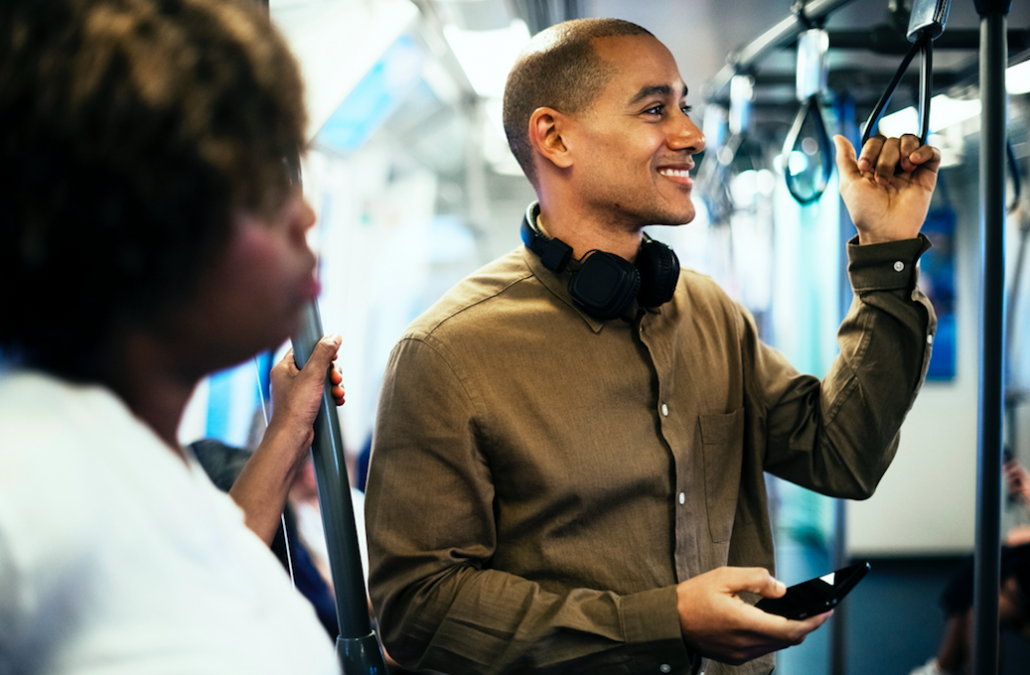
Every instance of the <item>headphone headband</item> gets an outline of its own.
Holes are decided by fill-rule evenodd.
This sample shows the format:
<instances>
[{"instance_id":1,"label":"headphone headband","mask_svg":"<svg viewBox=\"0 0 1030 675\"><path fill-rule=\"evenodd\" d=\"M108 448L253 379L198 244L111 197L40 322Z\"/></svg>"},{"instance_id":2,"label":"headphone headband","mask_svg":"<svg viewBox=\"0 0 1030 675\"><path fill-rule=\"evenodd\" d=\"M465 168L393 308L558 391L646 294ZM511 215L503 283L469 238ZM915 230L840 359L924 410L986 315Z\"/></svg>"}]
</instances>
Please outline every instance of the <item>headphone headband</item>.
<instances>
[{"instance_id":1,"label":"headphone headband","mask_svg":"<svg viewBox=\"0 0 1030 675\"><path fill-rule=\"evenodd\" d=\"M536 219L539 212L539 202L534 202L528 208L523 218L520 230L522 242L539 257L546 268L558 274L563 273L572 258L573 248L558 238L551 239L547 237L536 228Z\"/></svg>"}]
</instances>

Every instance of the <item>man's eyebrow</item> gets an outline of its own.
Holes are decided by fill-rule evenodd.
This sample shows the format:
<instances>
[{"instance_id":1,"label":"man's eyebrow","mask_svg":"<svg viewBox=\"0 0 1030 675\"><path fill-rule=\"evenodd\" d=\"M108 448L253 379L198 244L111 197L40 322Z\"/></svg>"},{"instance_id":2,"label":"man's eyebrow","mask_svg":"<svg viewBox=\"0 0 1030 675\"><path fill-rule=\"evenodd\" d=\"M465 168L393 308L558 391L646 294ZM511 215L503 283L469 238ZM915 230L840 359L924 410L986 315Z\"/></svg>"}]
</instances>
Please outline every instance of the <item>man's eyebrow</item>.
<instances>
[{"instance_id":1,"label":"man's eyebrow","mask_svg":"<svg viewBox=\"0 0 1030 675\"><path fill-rule=\"evenodd\" d=\"M631 105L653 96L667 97L672 95L673 91L671 86L663 84L664 85L649 85L642 88L634 97L630 102ZM682 96L686 97L689 89L684 85L682 91Z\"/></svg>"}]
</instances>

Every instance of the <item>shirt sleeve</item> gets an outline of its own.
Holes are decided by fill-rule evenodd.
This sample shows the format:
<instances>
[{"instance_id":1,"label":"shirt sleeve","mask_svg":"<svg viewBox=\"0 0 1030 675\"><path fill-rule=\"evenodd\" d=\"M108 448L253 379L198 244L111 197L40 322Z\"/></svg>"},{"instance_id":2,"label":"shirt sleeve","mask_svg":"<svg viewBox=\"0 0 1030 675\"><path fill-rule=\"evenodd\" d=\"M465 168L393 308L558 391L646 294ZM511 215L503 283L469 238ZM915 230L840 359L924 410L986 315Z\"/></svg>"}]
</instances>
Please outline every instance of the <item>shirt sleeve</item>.
<instances>
[{"instance_id":1,"label":"shirt sleeve","mask_svg":"<svg viewBox=\"0 0 1030 675\"><path fill-rule=\"evenodd\" d=\"M439 670L454 675L468 673L555 672L627 673L631 672L690 673L690 659L679 629L675 585L627 595L586 588L543 588L540 584L490 567L497 543L495 501L491 469L479 447L475 401L466 387L468 383L443 346L430 338L402 339L392 354L381 393L367 490L366 514L370 559L370 592L387 652L407 668Z\"/></svg>"},{"instance_id":2,"label":"shirt sleeve","mask_svg":"<svg viewBox=\"0 0 1030 675\"><path fill-rule=\"evenodd\" d=\"M767 440L763 467L772 474L830 496L857 499L870 497L896 453L901 425L914 402L927 370L937 320L930 302L917 286L919 256L931 246L923 234L916 239L860 246L853 240L848 244L849 276L854 292L852 304L838 331L839 353L823 380L797 373L779 353L752 338L754 326L747 316L745 351L754 353L753 391Z\"/></svg>"}]
</instances>

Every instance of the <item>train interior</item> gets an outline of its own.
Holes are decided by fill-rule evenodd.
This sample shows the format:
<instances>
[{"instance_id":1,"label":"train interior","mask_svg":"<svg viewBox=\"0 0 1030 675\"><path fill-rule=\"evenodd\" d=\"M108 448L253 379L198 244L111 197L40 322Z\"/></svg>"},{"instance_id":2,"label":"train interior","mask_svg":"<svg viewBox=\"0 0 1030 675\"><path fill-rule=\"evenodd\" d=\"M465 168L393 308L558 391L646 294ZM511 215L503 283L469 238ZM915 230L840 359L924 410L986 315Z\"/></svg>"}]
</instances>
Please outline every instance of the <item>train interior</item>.
<instances>
[{"instance_id":1,"label":"train interior","mask_svg":"<svg viewBox=\"0 0 1030 675\"><path fill-rule=\"evenodd\" d=\"M699 215L688 226L651 228L650 235L673 246L684 265L710 275L753 314L765 341L779 349L803 372L823 375L836 353L835 332L851 299L843 247L855 233L839 198L827 135L842 134L858 143L863 125L907 50L908 3L882 0L793 3L782 0L268 0L271 15L298 57L307 86L311 141L302 162L304 190L319 218L309 238L319 257L321 325L344 336L339 358L348 397L339 417L353 484L361 485L385 362L400 332L456 281L520 244L518 222L535 194L507 146L501 123L501 99L507 69L533 33L568 18L612 16L642 24L671 49L688 86L692 116L705 132L707 147L698 164L694 199ZM898 455L873 497L860 503L833 500L769 477L779 577L789 585L830 571L842 561L870 561L873 569L824 629L779 656L776 674L906 673L936 652L944 621L936 599L957 564L975 548L981 250L978 160L980 156L979 19L972 0L955 0L935 53L929 141L943 152L941 182L924 229L935 245L922 260L921 284L934 303L940 323L927 380L903 427ZM1009 14L1006 294L1005 445L1022 464L1030 466L1030 281L1023 269L1030 219L1030 3L1015 1ZM206 379L196 392L179 431L182 442L214 437L237 447L253 447L262 430L270 364L280 355L267 354ZM919 70L912 64L879 123L885 134L915 133L919 126ZM1025 673L1030 662L1030 633L1002 633L1002 673ZM801 26L781 44L759 50L756 41L776 26ZM1001 531L1030 521L1025 509L1004 500ZM797 87L813 53L820 59L810 97L802 100ZM796 34L813 26L825 29L829 45L809 47Z\"/></svg>"}]
</instances>

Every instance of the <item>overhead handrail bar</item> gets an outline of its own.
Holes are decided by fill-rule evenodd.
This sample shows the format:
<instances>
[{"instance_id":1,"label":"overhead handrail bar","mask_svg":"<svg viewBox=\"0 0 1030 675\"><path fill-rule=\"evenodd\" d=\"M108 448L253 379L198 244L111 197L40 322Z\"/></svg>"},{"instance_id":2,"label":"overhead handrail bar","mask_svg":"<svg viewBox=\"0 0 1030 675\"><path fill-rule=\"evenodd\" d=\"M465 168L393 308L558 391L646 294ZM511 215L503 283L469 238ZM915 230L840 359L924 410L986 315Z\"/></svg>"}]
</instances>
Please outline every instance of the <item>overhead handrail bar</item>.
<instances>
[{"instance_id":1,"label":"overhead handrail bar","mask_svg":"<svg viewBox=\"0 0 1030 675\"><path fill-rule=\"evenodd\" d=\"M729 86L734 75L752 71L756 65L772 52L791 43L805 29L798 22L796 17L793 13L751 42L738 49L727 58L727 64L715 76L706 90L706 99L724 98L724 92ZM805 4L805 14L812 22L823 22L834 12L855 0L813 0Z\"/></svg>"}]
</instances>

